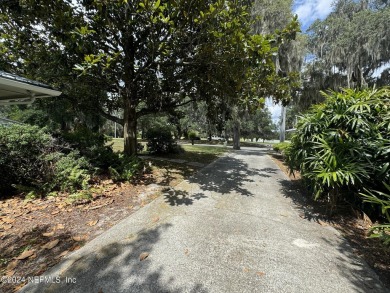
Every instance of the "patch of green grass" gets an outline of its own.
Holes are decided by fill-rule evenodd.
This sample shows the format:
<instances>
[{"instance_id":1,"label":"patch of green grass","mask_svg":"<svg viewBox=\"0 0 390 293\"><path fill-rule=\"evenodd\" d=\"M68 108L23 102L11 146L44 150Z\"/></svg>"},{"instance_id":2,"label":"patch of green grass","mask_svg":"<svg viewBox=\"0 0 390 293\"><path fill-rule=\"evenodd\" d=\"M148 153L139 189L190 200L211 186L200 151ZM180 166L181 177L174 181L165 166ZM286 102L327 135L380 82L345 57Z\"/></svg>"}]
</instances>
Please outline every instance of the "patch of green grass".
<instances>
[{"instance_id":1,"label":"patch of green grass","mask_svg":"<svg viewBox=\"0 0 390 293\"><path fill-rule=\"evenodd\" d=\"M112 148L114 152L122 152L124 148L124 142L123 138L114 138L107 144L112 144Z\"/></svg>"},{"instance_id":2,"label":"patch of green grass","mask_svg":"<svg viewBox=\"0 0 390 293\"><path fill-rule=\"evenodd\" d=\"M200 145L180 145L184 151L176 154L172 154L160 155L159 157L175 159L180 159L192 162L197 162L201 163L206 164L210 163L216 159L222 154L229 150L225 147L219 147Z\"/></svg>"},{"instance_id":3,"label":"patch of green grass","mask_svg":"<svg viewBox=\"0 0 390 293\"><path fill-rule=\"evenodd\" d=\"M185 151L175 154L158 155L161 157L175 159L180 159L193 162L197 162L207 164L212 162L222 154L229 150L225 147L208 145L179 145ZM115 138L109 143L113 143L112 147L114 151L123 151L123 138ZM148 151L144 151L140 154L148 154ZM144 141L140 143L146 144Z\"/></svg>"}]
</instances>

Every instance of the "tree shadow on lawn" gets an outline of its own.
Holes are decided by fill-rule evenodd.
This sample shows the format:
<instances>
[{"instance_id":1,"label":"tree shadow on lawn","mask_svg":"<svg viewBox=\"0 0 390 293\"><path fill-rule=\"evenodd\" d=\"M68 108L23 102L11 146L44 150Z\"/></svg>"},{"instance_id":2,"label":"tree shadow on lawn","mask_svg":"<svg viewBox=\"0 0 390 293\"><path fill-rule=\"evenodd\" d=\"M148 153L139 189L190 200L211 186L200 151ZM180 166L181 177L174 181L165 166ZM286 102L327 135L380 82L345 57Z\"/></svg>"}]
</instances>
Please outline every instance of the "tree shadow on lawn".
<instances>
[{"instance_id":1,"label":"tree shadow on lawn","mask_svg":"<svg viewBox=\"0 0 390 293\"><path fill-rule=\"evenodd\" d=\"M162 235L168 231L172 226L171 224L162 224L158 226L138 233L135 239L124 240L112 243L91 251L84 251L80 254L71 255L63 262L63 266L67 266L66 270L60 265L45 274L45 276L57 276L61 278L61 283L55 284L46 284L44 283L36 284L20 292L38 293L43 292L75 293L78 292L108 292L112 293L119 292L168 292L172 293L187 292L209 292L202 284L194 281L192 284L185 285L175 285L175 281L180 280L181 276L176 270L181 270L181 274L186 274L183 268L172 267L165 267L161 265L168 256L164 253L160 253L155 248L155 244L162 240ZM77 283L65 283L65 277L69 279L74 279ZM182 247L183 250L177 253L182 253L185 258L185 247ZM145 253L147 257L141 261L140 256ZM187 274L192 274L189 269ZM192 279L190 275L188 275L188 279Z\"/></svg>"}]
</instances>

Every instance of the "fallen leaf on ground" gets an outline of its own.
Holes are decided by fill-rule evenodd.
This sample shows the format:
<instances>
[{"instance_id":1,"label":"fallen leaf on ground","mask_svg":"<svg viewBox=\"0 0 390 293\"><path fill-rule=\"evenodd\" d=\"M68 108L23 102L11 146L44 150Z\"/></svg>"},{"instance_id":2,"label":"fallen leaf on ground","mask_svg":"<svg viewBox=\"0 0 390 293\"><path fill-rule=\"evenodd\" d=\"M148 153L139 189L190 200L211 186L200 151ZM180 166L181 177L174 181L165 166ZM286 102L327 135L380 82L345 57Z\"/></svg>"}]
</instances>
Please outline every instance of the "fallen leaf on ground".
<instances>
[{"instance_id":1,"label":"fallen leaf on ground","mask_svg":"<svg viewBox=\"0 0 390 293\"><path fill-rule=\"evenodd\" d=\"M57 224L56 229L60 229L58 230L63 229L65 228L63 224Z\"/></svg>"},{"instance_id":2,"label":"fallen leaf on ground","mask_svg":"<svg viewBox=\"0 0 390 293\"><path fill-rule=\"evenodd\" d=\"M28 258L33 255L35 251L33 250L27 250L25 251L17 257L14 259L18 260L22 260Z\"/></svg>"},{"instance_id":3,"label":"fallen leaf on ground","mask_svg":"<svg viewBox=\"0 0 390 293\"><path fill-rule=\"evenodd\" d=\"M15 271L11 270L12 271L8 271L6 274L7 277L11 277L12 276L15 274Z\"/></svg>"},{"instance_id":4,"label":"fallen leaf on ground","mask_svg":"<svg viewBox=\"0 0 390 293\"><path fill-rule=\"evenodd\" d=\"M4 225L2 226L4 230L8 230L12 228L14 226L10 224L8 225Z\"/></svg>"},{"instance_id":5,"label":"fallen leaf on ground","mask_svg":"<svg viewBox=\"0 0 390 293\"><path fill-rule=\"evenodd\" d=\"M189 250L187 249L186 248L184 252L186 256L187 255L189 254Z\"/></svg>"},{"instance_id":6,"label":"fallen leaf on ground","mask_svg":"<svg viewBox=\"0 0 390 293\"><path fill-rule=\"evenodd\" d=\"M80 245L76 245L74 246L69 250L74 251L79 249L82 247Z\"/></svg>"},{"instance_id":7,"label":"fallen leaf on ground","mask_svg":"<svg viewBox=\"0 0 390 293\"><path fill-rule=\"evenodd\" d=\"M69 250L66 250L62 252L62 253L55 257L57 259L63 257L69 253Z\"/></svg>"},{"instance_id":8,"label":"fallen leaf on ground","mask_svg":"<svg viewBox=\"0 0 390 293\"><path fill-rule=\"evenodd\" d=\"M16 221L14 220L16 219L13 219L8 217L4 217L3 216L2 221L6 223L11 224Z\"/></svg>"},{"instance_id":9,"label":"fallen leaf on ground","mask_svg":"<svg viewBox=\"0 0 390 293\"><path fill-rule=\"evenodd\" d=\"M157 216L155 217L154 217L152 221L154 222L152 223L157 223L155 222L159 221L160 218Z\"/></svg>"},{"instance_id":10,"label":"fallen leaf on ground","mask_svg":"<svg viewBox=\"0 0 390 293\"><path fill-rule=\"evenodd\" d=\"M243 271L244 272L246 273L250 271L248 268L244 268Z\"/></svg>"},{"instance_id":11,"label":"fallen leaf on ground","mask_svg":"<svg viewBox=\"0 0 390 293\"><path fill-rule=\"evenodd\" d=\"M77 242L80 242L86 240L86 236L84 235L80 235L76 236L73 236L72 239Z\"/></svg>"},{"instance_id":12,"label":"fallen leaf on ground","mask_svg":"<svg viewBox=\"0 0 390 293\"><path fill-rule=\"evenodd\" d=\"M50 232L42 233L42 236L46 237L50 237L54 235L54 231Z\"/></svg>"},{"instance_id":13,"label":"fallen leaf on ground","mask_svg":"<svg viewBox=\"0 0 390 293\"><path fill-rule=\"evenodd\" d=\"M329 225L325 222L321 220L318 220L318 223L322 226L327 226Z\"/></svg>"},{"instance_id":14,"label":"fallen leaf on ground","mask_svg":"<svg viewBox=\"0 0 390 293\"><path fill-rule=\"evenodd\" d=\"M263 272L256 272L256 273L258 276L262 277L266 274Z\"/></svg>"},{"instance_id":15,"label":"fallen leaf on ground","mask_svg":"<svg viewBox=\"0 0 390 293\"><path fill-rule=\"evenodd\" d=\"M49 249L49 250L55 247L59 242L59 240L57 239L52 241L51 241L46 244L42 246L42 249Z\"/></svg>"},{"instance_id":16,"label":"fallen leaf on ground","mask_svg":"<svg viewBox=\"0 0 390 293\"><path fill-rule=\"evenodd\" d=\"M51 215L55 215L61 212L58 210L55 211L54 210L51 214Z\"/></svg>"},{"instance_id":17,"label":"fallen leaf on ground","mask_svg":"<svg viewBox=\"0 0 390 293\"><path fill-rule=\"evenodd\" d=\"M38 275L39 275L45 272L46 270L47 272L47 268L46 264L41 264L38 269L37 274Z\"/></svg>"},{"instance_id":18,"label":"fallen leaf on ground","mask_svg":"<svg viewBox=\"0 0 390 293\"><path fill-rule=\"evenodd\" d=\"M86 224L89 226L95 226L98 222L100 220L96 220L94 221L90 221Z\"/></svg>"},{"instance_id":19,"label":"fallen leaf on ground","mask_svg":"<svg viewBox=\"0 0 390 293\"><path fill-rule=\"evenodd\" d=\"M8 270L12 270L16 267L19 262L19 260L15 260L13 261L8 264L6 269Z\"/></svg>"},{"instance_id":20,"label":"fallen leaf on ground","mask_svg":"<svg viewBox=\"0 0 390 293\"><path fill-rule=\"evenodd\" d=\"M150 254L146 252L142 252L144 253L141 253L139 258L141 262L142 261L145 260L149 255Z\"/></svg>"}]
</instances>

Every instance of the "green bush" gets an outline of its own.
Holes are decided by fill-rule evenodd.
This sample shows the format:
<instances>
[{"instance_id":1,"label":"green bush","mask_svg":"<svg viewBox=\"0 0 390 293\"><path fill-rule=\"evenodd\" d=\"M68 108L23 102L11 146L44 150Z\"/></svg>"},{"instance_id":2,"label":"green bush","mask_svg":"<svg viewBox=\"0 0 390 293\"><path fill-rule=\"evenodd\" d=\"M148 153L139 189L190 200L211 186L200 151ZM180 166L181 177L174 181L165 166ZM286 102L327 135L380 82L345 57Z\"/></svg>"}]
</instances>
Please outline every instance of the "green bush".
<instances>
[{"instance_id":1,"label":"green bush","mask_svg":"<svg viewBox=\"0 0 390 293\"><path fill-rule=\"evenodd\" d=\"M178 151L178 148L176 142L173 138L170 129L167 127L158 126L160 127L155 127L151 128L146 132L147 146L149 153L157 154L174 153Z\"/></svg>"},{"instance_id":2,"label":"green bush","mask_svg":"<svg viewBox=\"0 0 390 293\"><path fill-rule=\"evenodd\" d=\"M85 157L80 157L78 152L72 152L67 155L60 154L58 161L55 162L55 165L52 179L47 183L50 187L49 190L60 190L66 192L75 192L80 189L87 189L92 167Z\"/></svg>"},{"instance_id":3,"label":"green bush","mask_svg":"<svg viewBox=\"0 0 390 293\"><path fill-rule=\"evenodd\" d=\"M15 191L15 186L24 186L33 188L39 188L47 179L48 174L50 173L51 165L49 161L46 157L56 149L55 142L51 136L42 129L34 126L22 125L11 125L9 126L0 126L0 167L1 171L0 182L0 197Z\"/></svg>"},{"instance_id":4,"label":"green bush","mask_svg":"<svg viewBox=\"0 0 390 293\"><path fill-rule=\"evenodd\" d=\"M140 173L143 166L143 161L137 157L135 156L130 157L121 155L120 158L120 164L117 166L111 166L109 167L110 177L115 181L130 181L135 176L139 174Z\"/></svg>"},{"instance_id":5,"label":"green bush","mask_svg":"<svg viewBox=\"0 0 390 293\"><path fill-rule=\"evenodd\" d=\"M191 130L188 133L188 137L191 141L192 145L194 145L194 140L198 140L200 139L199 137L199 133L195 131Z\"/></svg>"},{"instance_id":6,"label":"green bush","mask_svg":"<svg viewBox=\"0 0 390 293\"><path fill-rule=\"evenodd\" d=\"M300 118L296 132L291 141L291 145L285 151L289 167L292 172L300 171L302 176L312 188L313 193L316 199L325 199L333 205L342 200L351 198L355 201L359 199L358 192L365 188L370 190L379 186L383 186L382 182L390 182L390 90L385 88L380 90L365 90L361 91L347 90L341 93L333 92L326 96L326 100L323 104L315 106L305 115Z\"/></svg>"},{"instance_id":7,"label":"green bush","mask_svg":"<svg viewBox=\"0 0 390 293\"><path fill-rule=\"evenodd\" d=\"M0 126L0 167L2 171L2 176L0 176L0 197L17 191L27 193L31 198L40 193L47 193L54 190L58 190L70 192L74 192L79 189L83 189L87 188L93 168L86 158L81 156L78 152L73 151L66 155L60 152L61 147L57 145L55 140L44 130L34 126L24 125L13 125L9 126Z\"/></svg>"},{"instance_id":8,"label":"green bush","mask_svg":"<svg viewBox=\"0 0 390 293\"><path fill-rule=\"evenodd\" d=\"M85 127L80 127L74 131L63 134L62 137L67 145L68 143L71 148L79 151L81 156L83 156L87 158L93 166L101 169L106 170L110 166L118 164L119 157L118 156L107 143L110 138L102 134L96 133L89 129Z\"/></svg>"},{"instance_id":9,"label":"green bush","mask_svg":"<svg viewBox=\"0 0 390 293\"><path fill-rule=\"evenodd\" d=\"M273 150L279 152L284 153L285 150L289 147L290 143L288 142L283 142L279 143L273 145Z\"/></svg>"}]
</instances>

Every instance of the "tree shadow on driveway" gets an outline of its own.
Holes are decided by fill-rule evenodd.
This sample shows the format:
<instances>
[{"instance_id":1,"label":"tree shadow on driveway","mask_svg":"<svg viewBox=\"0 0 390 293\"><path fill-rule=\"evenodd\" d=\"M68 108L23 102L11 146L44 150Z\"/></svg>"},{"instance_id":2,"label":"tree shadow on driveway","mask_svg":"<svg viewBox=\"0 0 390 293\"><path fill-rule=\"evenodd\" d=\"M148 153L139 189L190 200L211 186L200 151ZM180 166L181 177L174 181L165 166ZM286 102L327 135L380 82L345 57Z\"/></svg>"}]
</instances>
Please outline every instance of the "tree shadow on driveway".
<instances>
[{"instance_id":1,"label":"tree shadow on driveway","mask_svg":"<svg viewBox=\"0 0 390 293\"><path fill-rule=\"evenodd\" d=\"M231 194L233 193L247 197L253 197L254 195L251 190L253 187L248 188L248 183L253 183L260 182L264 178L270 178L280 170L273 168L251 168L245 160L232 156L225 156L218 159L211 164L189 178L187 180L189 184L196 184L201 189L194 194L192 194L185 190L169 188L163 191L167 203L173 206L183 205L187 206L191 205L196 201L207 197L207 192L213 192L224 195ZM247 156L262 155L267 154L257 151L238 151L240 156Z\"/></svg>"},{"instance_id":2,"label":"tree shadow on driveway","mask_svg":"<svg viewBox=\"0 0 390 293\"><path fill-rule=\"evenodd\" d=\"M172 293L187 292L209 292L201 283L194 282L183 287L175 285L176 278L180 278L180 274L173 267L167 268L163 266L165 255L154 251L154 246L162 239L162 235L173 226L170 224L163 224L151 229L145 230L137 234L135 239L130 239L112 243L93 251L84 252L82 256L75 255L71 256L72 262L67 270L63 270L59 267L54 271L48 272L47 276L51 275L55 277L60 277L62 282L49 284L45 283L36 284L32 287L28 288L24 288L21 292L37 293L44 292L74 293L89 292L108 292L112 293L121 292L168 292ZM144 253L148 256L141 261L140 255ZM75 283L65 282L65 277L69 280L75 280ZM161 274L164 272L169 272L169 276Z\"/></svg>"},{"instance_id":3,"label":"tree shadow on driveway","mask_svg":"<svg viewBox=\"0 0 390 293\"><path fill-rule=\"evenodd\" d=\"M257 174L257 170L250 169L245 161L232 157L224 157L219 159L209 166L199 172L190 178L188 182L198 184L203 191L210 191L222 194L236 193L247 197L254 196L252 192L244 187L245 183L255 181L249 177Z\"/></svg>"},{"instance_id":4,"label":"tree shadow on driveway","mask_svg":"<svg viewBox=\"0 0 390 293\"><path fill-rule=\"evenodd\" d=\"M183 205L187 206L191 205L197 200L199 200L203 198L207 198L208 197L201 193L190 194L189 192L181 190L177 190L173 188L167 188L163 190L162 190L164 198L165 198L165 202L172 206L178 206Z\"/></svg>"}]
</instances>

